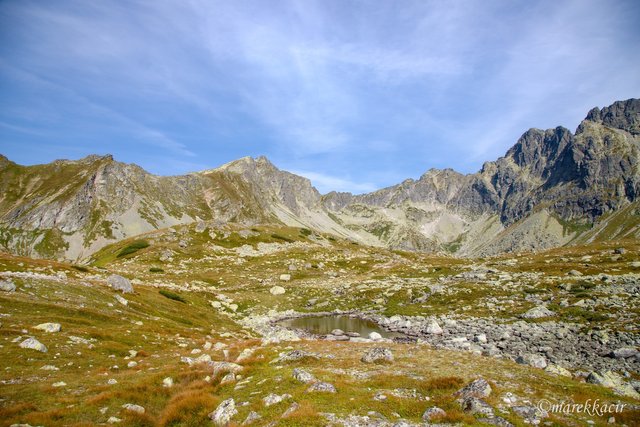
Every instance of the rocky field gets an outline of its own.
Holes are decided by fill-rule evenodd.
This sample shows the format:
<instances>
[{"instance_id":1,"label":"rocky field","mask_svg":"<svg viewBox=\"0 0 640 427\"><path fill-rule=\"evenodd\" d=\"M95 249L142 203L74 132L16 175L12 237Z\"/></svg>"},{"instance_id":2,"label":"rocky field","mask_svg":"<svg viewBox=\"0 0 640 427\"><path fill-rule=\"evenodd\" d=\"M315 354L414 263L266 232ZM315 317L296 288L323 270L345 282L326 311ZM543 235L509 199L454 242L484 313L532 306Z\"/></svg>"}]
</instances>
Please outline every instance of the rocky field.
<instances>
[{"instance_id":1,"label":"rocky field","mask_svg":"<svg viewBox=\"0 0 640 427\"><path fill-rule=\"evenodd\" d=\"M302 228L263 227L245 228L223 227L201 222L157 231L105 247L81 266L0 254L0 425L95 425L149 426L254 425L404 426L434 424L456 425L638 425L640 418L640 342L638 297L640 292L640 244L633 240L476 259L461 259L368 247ZM320 314L346 315L374 321L383 330L402 333L394 341L375 334L363 336L338 330L320 336L284 327L280 320ZM597 402L608 410L559 410L551 405Z\"/></svg>"}]
</instances>

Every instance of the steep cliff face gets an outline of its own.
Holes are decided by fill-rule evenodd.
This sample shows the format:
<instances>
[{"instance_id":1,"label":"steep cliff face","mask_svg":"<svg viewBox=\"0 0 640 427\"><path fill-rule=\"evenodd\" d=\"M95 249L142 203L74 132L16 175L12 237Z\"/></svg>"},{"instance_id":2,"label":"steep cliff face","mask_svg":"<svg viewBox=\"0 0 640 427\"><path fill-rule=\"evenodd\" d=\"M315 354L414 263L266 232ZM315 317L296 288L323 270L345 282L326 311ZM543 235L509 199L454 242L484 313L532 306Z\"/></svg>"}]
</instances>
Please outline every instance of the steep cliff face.
<instances>
[{"instance_id":1,"label":"steep cliff face","mask_svg":"<svg viewBox=\"0 0 640 427\"><path fill-rule=\"evenodd\" d=\"M636 200L640 185L639 158L640 100L619 101L601 110L594 108L574 133L563 127L545 130L529 129L501 159L485 163L479 173L464 176L450 170L431 170L416 181L411 180L370 194L358 196L342 193L329 193L323 200L325 206L352 228L361 226L377 235L380 240L393 247L421 249L425 246L464 254L487 254L524 249L539 249L566 244L587 228L598 227L597 220L606 214L618 210ZM370 224L364 224L352 214L354 205L369 209Z\"/></svg>"},{"instance_id":2,"label":"steep cliff face","mask_svg":"<svg viewBox=\"0 0 640 427\"><path fill-rule=\"evenodd\" d=\"M565 128L527 130L505 156L495 161L485 163L479 173L464 175L449 169L428 171L417 180L409 179L397 185L361 195L334 192L321 196L308 179L278 169L264 157L240 159L215 169L182 176L164 177L155 176L134 165L117 162L110 156L90 156L77 161L59 160L46 165L20 166L0 155L0 248L23 255L79 259L114 241L164 227L201 220L217 225L232 223L249 226L253 224L282 224L309 228L342 236L364 243L408 250L443 251L464 255L488 255L506 251L533 250L602 238L639 237L640 220L628 206L635 204L640 188L640 100L632 99L601 109L593 108L574 134Z\"/></svg>"}]
</instances>

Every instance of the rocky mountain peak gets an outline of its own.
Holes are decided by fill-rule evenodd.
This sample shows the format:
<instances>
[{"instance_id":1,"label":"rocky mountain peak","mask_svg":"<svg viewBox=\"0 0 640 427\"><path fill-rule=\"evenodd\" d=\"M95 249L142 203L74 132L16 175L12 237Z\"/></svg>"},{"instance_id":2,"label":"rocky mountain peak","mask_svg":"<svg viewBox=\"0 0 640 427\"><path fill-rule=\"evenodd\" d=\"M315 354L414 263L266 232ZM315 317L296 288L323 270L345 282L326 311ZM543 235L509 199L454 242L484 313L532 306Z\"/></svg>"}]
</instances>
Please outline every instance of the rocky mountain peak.
<instances>
[{"instance_id":1,"label":"rocky mountain peak","mask_svg":"<svg viewBox=\"0 0 640 427\"><path fill-rule=\"evenodd\" d=\"M640 135L640 99L636 99L632 98L624 101L616 101L611 105L602 109L596 107L589 111L585 120L605 125L606 126L627 131L633 135ZM579 133L581 128L578 129L577 133Z\"/></svg>"}]
</instances>

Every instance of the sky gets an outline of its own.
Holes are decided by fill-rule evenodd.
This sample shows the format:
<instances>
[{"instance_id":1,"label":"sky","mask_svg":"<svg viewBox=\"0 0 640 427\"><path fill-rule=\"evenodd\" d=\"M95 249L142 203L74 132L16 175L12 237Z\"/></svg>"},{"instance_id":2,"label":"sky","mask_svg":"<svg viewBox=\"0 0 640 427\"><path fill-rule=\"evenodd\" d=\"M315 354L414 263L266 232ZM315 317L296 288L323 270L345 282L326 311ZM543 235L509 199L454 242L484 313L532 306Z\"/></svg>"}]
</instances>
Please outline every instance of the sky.
<instances>
[{"instance_id":1,"label":"sky","mask_svg":"<svg viewBox=\"0 0 640 427\"><path fill-rule=\"evenodd\" d=\"M558 0L547 1L429 0L256 0L103 0L95 3L84 0L1 0L0 5L0 152L19 164L46 163L59 158L78 159L90 154L113 154L116 160L140 165L153 174L172 175L213 168L244 156L266 156L279 168L308 177L320 192L339 191L366 192L418 177L431 168L451 168L464 173L477 172L485 161L498 159L529 127L547 129L561 125L574 130L592 106L604 107L617 100L640 97L640 1Z\"/></svg>"}]
</instances>

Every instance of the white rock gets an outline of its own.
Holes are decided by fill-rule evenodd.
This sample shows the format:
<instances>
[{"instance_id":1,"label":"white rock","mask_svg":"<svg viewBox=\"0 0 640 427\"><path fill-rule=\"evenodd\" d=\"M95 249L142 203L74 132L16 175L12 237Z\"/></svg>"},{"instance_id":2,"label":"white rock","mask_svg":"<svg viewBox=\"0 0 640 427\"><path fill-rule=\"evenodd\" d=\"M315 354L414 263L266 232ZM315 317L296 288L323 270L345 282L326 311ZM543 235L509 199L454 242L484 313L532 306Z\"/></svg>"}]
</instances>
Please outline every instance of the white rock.
<instances>
[{"instance_id":1,"label":"white rock","mask_svg":"<svg viewBox=\"0 0 640 427\"><path fill-rule=\"evenodd\" d=\"M443 330L440 326L437 321L431 319L424 330L424 332L430 334L439 335L443 334Z\"/></svg>"},{"instance_id":2,"label":"white rock","mask_svg":"<svg viewBox=\"0 0 640 427\"><path fill-rule=\"evenodd\" d=\"M270 289L270 293L273 295L280 295L285 294L286 290L282 287L280 286L275 286Z\"/></svg>"},{"instance_id":3,"label":"white rock","mask_svg":"<svg viewBox=\"0 0 640 427\"><path fill-rule=\"evenodd\" d=\"M114 385L118 383L117 380L112 378L113 379L109 379L107 382L108 385Z\"/></svg>"},{"instance_id":4,"label":"white rock","mask_svg":"<svg viewBox=\"0 0 640 427\"><path fill-rule=\"evenodd\" d=\"M168 388L169 388L173 387L174 383L173 379L171 377L167 377L163 379L163 387Z\"/></svg>"},{"instance_id":5,"label":"white rock","mask_svg":"<svg viewBox=\"0 0 640 427\"><path fill-rule=\"evenodd\" d=\"M145 408L139 405L128 403L122 405L122 408L127 411L131 412L135 412L140 414L144 414L145 412Z\"/></svg>"},{"instance_id":6,"label":"white rock","mask_svg":"<svg viewBox=\"0 0 640 427\"><path fill-rule=\"evenodd\" d=\"M130 361L129 363L128 361L127 367L129 368L133 368L137 366L138 364L138 363L134 361Z\"/></svg>"},{"instance_id":7,"label":"white rock","mask_svg":"<svg viewBox=\"0 0 640 427\"><path fill-rule=\"evenodd\" d=\"M53 365L46 365L40 368L41 370L54 371L59 371L59 368Z\"/></svg>"},{"instance_id":8,"label":"white rock","mask_svg":"<svg viewBox=\"0 0 640 427\"><path fill-rule=\"evenodd\" d=\"M52 386L57 388L59 387L63 387L67 385L65 382L61 381L59 382L57 382L52 385Z\"/></svg>"},{"instance_id":9,"label":"white rock","mask_svg":"<svg viewBox=\"0 0 640 427\"><path fill-rule=\"evenodd\" d=\"M378 340L382 339L382 335L377 332L372 332L367 336L372 340Z\"/></svg>"},{"instance_id":10,"label":"white rock","mask_svg":"<svg viewBox=\"0 0 640 427\"><path fill-rule=\"evenodd\" d=\"M556 313L550 310L544 306L538 306L529 310L520 317L527 319L535 319L553 316L555 316Z\"/></svg>"},{"instance_id":11,"label":"white rock","mask_svg":"<svg viewBox=\"0 0 640 427\"><path fill-rule=\"evenodd\" d=\"M4 281L0 281L0 291L9 292L13 292L17 289L15 285L12 281L8 280L2 280Z\"/></svg>"},{"instance_id":12,"label":"white rock","mask_svg":"<svg viewBox=\"0 0 640 427\"><path fill-rule=\"evenodd\" d=\"M107 420L107 423L112 424L120 423L122 420L119 418L112 416Z\"/></svg>"},{"instance_id":13,"label":"white rock","mask_svg":"<svg viewBox=\"0 0 640 427\"><path fill-rule=\"evenodd\" d=\"M58 323L45 323L35 326L34 329L36 329L41 330L46 332L51 333L59 332L61 329L61 325Z\"/></svg>"},{"instance_id":14,"label":"white rock","mask_svg":"<svg viewBox=\"0 0 640 427\"><path fill-rule=\"evenodd\" d=\"M107 278L107 284L115 290L120 291L124 293L133 293L134 291L130 281L126 278L119 275L113 274Z\"/></svg>"},{"instance_id":15,"label":"white rock","mask_svg":"<svg viewBox=\"0 0 640 427\"><path fill-rule=\"evenodd\" d=\"M209 414L209 418L218 426L226 426L230 421L238 412L235 407L235 402L233 397L222 402L216 409L216 410Z\"/></svg>"},{"instance_id":16,"label":"white rock","mask_svg":"<svg viewBox=\"0 0 640 427\"><path fill-rule=\"evenodd\" d=\"M279 278L282 281L287 281L287 282L291 280L291 275L289 274L281 274Z\"/></svg>"},{"instance_id":17,"label":"white rock","mask_svg":"<svg viewBox=\"0 0 640 427\"><path fill-rule=\"evenodd\" d=\"M115 297L116 300L121 304L125 306L129 305L128 304L128 301L120 295L116 294Z\"/></svg>"},{"instance_id":18,"label":"white rock","mask_svg":"<svg viewBox=\"0 0 640 427\"><path fill-rule=\"evenodd\" d=\"M23 348L28 349L32 349L45 353L48 351L46 346L34 338L29 338L20 343L20 347Z\"/></svg>"}]
</instances>

